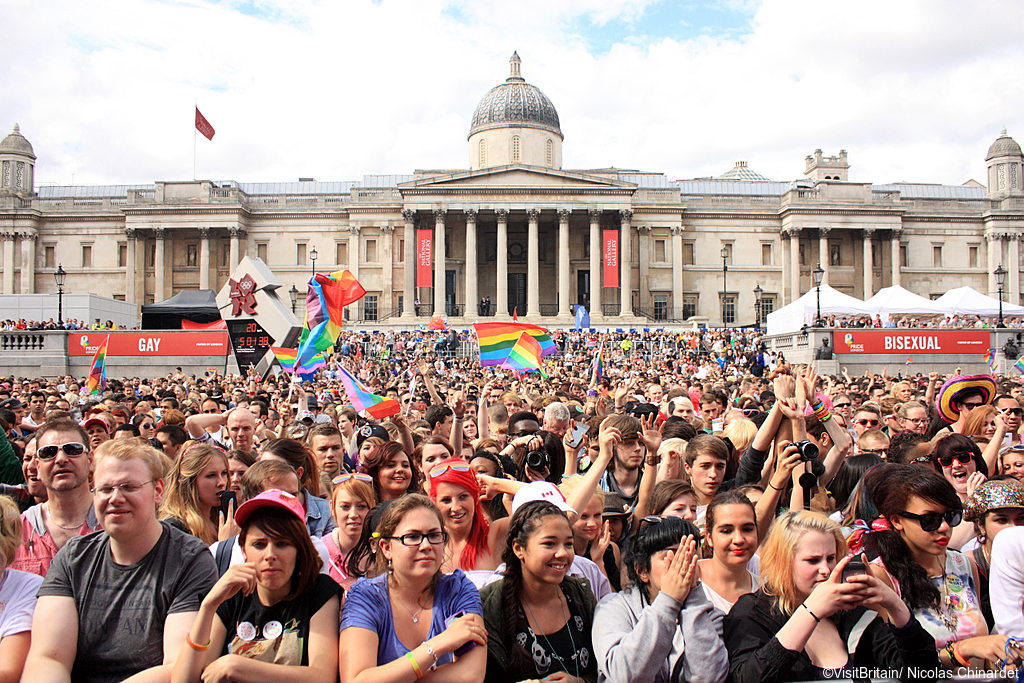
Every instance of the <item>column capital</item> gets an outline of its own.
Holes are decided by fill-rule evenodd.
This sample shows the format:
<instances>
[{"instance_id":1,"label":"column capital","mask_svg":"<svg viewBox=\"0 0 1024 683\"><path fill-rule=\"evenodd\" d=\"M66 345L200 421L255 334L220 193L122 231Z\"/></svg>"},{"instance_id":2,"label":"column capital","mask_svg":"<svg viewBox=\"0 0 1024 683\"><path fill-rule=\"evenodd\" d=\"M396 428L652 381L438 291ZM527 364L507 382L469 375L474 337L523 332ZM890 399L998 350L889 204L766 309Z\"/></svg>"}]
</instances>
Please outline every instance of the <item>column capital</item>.
<instances>
[{"instance_id":1,"label":"column capital","mask_svg":"<svg viewBox=\"0 0 1024 683\"><path fill-rule=\"evenodd\" d=\"M788 239L799 238L800 230L799 228L789 227L785 227L780 230L780 234L783 239Z\"/></svg>"},{"instance_id":2,"label":"column capital","mask_svg":"<svg viewBox=\"0 0 1024 683\"><path fill-rule=\"evenodd\" d=\"M442 221L446 219L447 209L433 209L433 214L436 220Z\"/></svg>"},{"instance_id":3,"label":"column capital","mask_svg":"<svg viewBox=\"0 0 1024 683\"><path fill-rule=\"evenodd\" d=\"M31 240L33 241L37 239L38 233L36 229L25 229L18 233L22 240Z\"/></svg>"},{"instance_id":4,"label":"column capital","mask_svg":"<svg viewBox=\"0 0 1024 683\"><path fill-rule=\"evenodd\" d=\"M891 240L898 241L902 238L904 231L902 228L895 228L891 230Z\"/></svg>"},{"instance_id":5,"label":"column capital","mask_svg":"<svg viewBox=\"0 0 1024 683\"><path fill-rule=\"evenodd\" d=\"M558 213L559 223L566 223L568 222L572 212L570 209L559 209L557 213Z\"/></svg>"},{"instance_id":6,"label":"column capital","mask_svg":"<svg viewBox=\"0 0 1024 683\"><path fill-rule=\"evenodd\" d=\"M862 230L863 238L870 240L877 231L876 227L870 226L865 226Z\"/></svg>"},{"instance_id":7,"label":"column capital","mask_svg":"<svg viewBox=\"0 0 1024 683\"><path fill-rule=\"evenodd\" d=\"M228 227L228 231L231 238L234 239L244 238L246 235L246 230L240 227L236 226Z\"/></svg>"},{"instance_id":8,"label":"column capital","mask_svg":"<svg viewBox=\"0 0 1024 683\"><path fill-rule=\"evenodd\" d=\"M389 224L381 227L382 234L391 235L395 232L395 226Z\"/></svg>"},{"instance_id":9,"label":"column capital","mask_svg":"<svg viewBox=\"0 0 1024 683\"><path fill-rule=\"evenodd\" d=\"M411 209L403 209L401 213L406 224L413 223L415 216L416 212Z\"/></svg>"},{"instance_id":10,"label":"column capital","mask_svg":"<svg viewBox=\"0 0 1024 683\"><path fill-rule=\"evenodd\" d=\"M0 233L0 237L5 241L14 241L17 236L17 232L9 232L5 231L5 232Z\"/></svg>"},{"instance_id":11,"label":"column capital","mask_svg":"<svg viewBox=\"0 0 1024 683\"><path fill-rule=\"evenodd\" d=\"M163 241L166 237L167 229L163 227L158 227L153 229L153 233L156 240Z\"/></svg>"},{"instance_id":12,"label":"column capital","mask_svg":"<svg viewBox=\"0 0 1024 683\"><path fill-rule=\"evenodd\" d=\"M209 239L212 232L211 228L205 227L199 227L198 230L201 239Z\"/></svg>"},{"instance_id":13,"label":"column capital","mask_svg":"<svg viewBox=\"0 0 1024 683\"><path fill-rule=\"evenodd\" d=\"M467 222L471 222L476 223L478 219L479 214L479 210L475 208L471 208L464 211L466 218Z\"/></svg>"},{"instance_id":14,"label":"column capital","mask_svg":"<svg viewBox=\"0 0 1024 683\"><path fill-rule=\"evenodd\" d=\"M588 213L591 223L595 223L599 221L602 212L598 209L594 208L589 208Z\"/></svg>"},{"instance_id":15,"label":"column capital","mask_svg":"<svg viewBox=\"0 0 1024 683\"><path fill-rule=\"evenodd\" d=\"M509 215L509 210L505 208L501 208L493 210L496 216L499 223L507 223L508 213Z\"/></svg>"},{"instance_id":16,"label":"column capital","mask_svg":"<svg viewBox=\"0 0 1024 683\"><path fill-rule=\"evenodd\" d=\"M124 231L125 235L128 240L136 240L138 236L138 229L134 228L125 228Z\"/></svg>"},{"instance_id":17,"label":"column capital","mask_svg":"<svg viewBox=\"0 0 1024 683\"><path fill-rule=\"evenodd\" d=\"M540 210L536 208L531 208L527 210L528 221L532 222L539 222Z\"/></svg>"},{"instance_id":18,"label":"column capital","mask_svg":"<svg viewBox=\"0 0 1024 683\"><path fill-rule=\"evenodd\" d=\"M673 236L680 236L683 234L684 230L683 226L671 226L670 230Z\"/></svg>"},{"instance_id":19,"label":"column capital","mask_svg":"<svg viewBox=\"0 0 1024 683\"><path fill-rule=\"evenodd\" d=\"M651 227L647 225L639 225L635 227L640 235L648 235L651 231Z\"/></svg>"},{"instance_id":20,"label":"column capital","mask_svg":"<svg viewBox=\"0 0 1024 683\"><path fill-rule=\"evenodd\" d=\"M827 226L822 226L818 228L819 238L827 238L828 234L832 231L832 228Z\"/></svg>"},{"instance_id":21,"label":"column capital","mask_svg":"<svg viewBox=\"0 0 1024 683\"><path fill-rule=\"evenodd\" d=\"M1022 235L1018 232L1009 232L1007 235L1007 239L1012 242L1020 241Z\"/></svg>"},{"instance_id":22,"label":"column capital","mask_svg":"<svg viewBox=\"0 0 1024 683\"><path fill-rule=\"evenodd\" d=\"M986 232L984 236L986 240L990 243L1001 239L1001 236L998 232Z\"/></svg>"},{"instance_id":23,"label":"column capital","mask_svg":"<svg viewBox=\"0 0 1024 683\"><path fill-rule=\"evenodd\" d=\"M348 230L351 235L358 236L361 230L361 226L355 225L350 225Z\"/></svg>"},{"instance_id":24,"label":"column capital","mask_svg":"<svg viewBox=\"0 0 1024 683\"><path fill-rule=\"evenodd\" d=\"M631 221L634 212L630 209L621 209L620 214L621 220L627 222Z\"/></svg>"}]
</instances>

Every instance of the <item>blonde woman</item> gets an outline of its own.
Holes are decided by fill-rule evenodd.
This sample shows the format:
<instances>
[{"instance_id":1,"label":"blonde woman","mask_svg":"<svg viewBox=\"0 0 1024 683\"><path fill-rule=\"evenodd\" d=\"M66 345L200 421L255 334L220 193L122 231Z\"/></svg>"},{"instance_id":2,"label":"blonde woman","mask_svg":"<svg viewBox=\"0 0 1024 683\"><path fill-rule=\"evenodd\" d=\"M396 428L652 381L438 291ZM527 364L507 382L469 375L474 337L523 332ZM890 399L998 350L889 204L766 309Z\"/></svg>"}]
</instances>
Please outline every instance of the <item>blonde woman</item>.
<instances>
[{"instance_id":1,"label":"blonde woman","mask_svg":"<svg viewBox=\"0 0 1024 683\"><path fill-rule=\"evenodd\" d=\"M8 568L14 559L16 550L22 541L22 520L16 504L7 496L0 496L0 595L0 605L4 606L0 614L0 681L16 681L20 679L31 642L31 625L36 602L36 595L44 577Z\"/></svg>"},{"instance_id":2,"label":"blonde woman","mask_svg":"<svg viewBox=\"0 0 1024 683\"><path fill-rule=\"evenodd\" d=\"M228 487L229 465L227 455L215 446L195 443L185 447L167 478L167 489L160 511L160 518L168 521L182 530L195 536L208 545L231 536L227 523L220 523L220 494ZM228 514L233 514L233 508Z\"/></svg>"}]
</instances>

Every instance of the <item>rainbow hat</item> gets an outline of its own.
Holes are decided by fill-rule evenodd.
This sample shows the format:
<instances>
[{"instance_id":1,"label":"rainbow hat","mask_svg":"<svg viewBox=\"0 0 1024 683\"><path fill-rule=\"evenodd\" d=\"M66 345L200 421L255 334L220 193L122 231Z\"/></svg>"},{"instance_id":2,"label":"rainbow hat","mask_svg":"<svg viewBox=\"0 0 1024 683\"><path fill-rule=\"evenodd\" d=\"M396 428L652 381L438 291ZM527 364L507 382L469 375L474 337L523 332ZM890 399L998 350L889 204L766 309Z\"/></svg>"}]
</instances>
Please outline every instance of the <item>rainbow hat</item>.
<instances>
[{"instance_id":1,"label":"rainbow hat","mask_svg":"<svg viewBox=\"0 0 1024 683\"><path fill-rule=\"evenodd\" d=\"M955 376L946 381L939 391L937 399L937 408L940 415L945 421L952 423L957 421L959 417L959 411L953 407L953 401L967 389L977 388L981 390L984 403L990 403L996 392L996 382L992 375L982 374L980 375L961 375Z\"/></svg>"}]
</instances>

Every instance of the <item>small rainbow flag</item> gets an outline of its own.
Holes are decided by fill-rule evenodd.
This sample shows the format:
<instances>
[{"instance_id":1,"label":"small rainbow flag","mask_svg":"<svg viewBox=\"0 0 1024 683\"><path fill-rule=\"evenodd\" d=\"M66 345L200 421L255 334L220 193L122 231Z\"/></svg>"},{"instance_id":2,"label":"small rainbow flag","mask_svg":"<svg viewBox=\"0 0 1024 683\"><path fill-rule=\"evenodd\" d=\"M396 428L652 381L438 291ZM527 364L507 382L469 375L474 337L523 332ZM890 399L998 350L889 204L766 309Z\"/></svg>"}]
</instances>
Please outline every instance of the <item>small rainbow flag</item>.
<instances>
[{"instance_id":1,"label":"small rainbow flag","mask_svg":"<svg viewBox=\"0 0 1024 683\"><path fill-rule=\"evenodd\" d=\"M603 340L593 363L593 368L591 386L595 387L600 383L603 378L603 350L604 344Z\"/></svg>"},{"instance_id":2,"label":"small rainbow flag","mask_svg":"<svg viewBox=\"0 0 1024 683\"><path fill-rule=\"evenodd\" d=\"M341 380L350 403L357 412L379 419L402 412L398 401L374 394L361 384L358 379L342 366L341 370Z\"/></svg>"},{"instance_id":3,"label":"small rainbow flag","mask_svg":"<svg viewBox=\"0 0 1024 683\"><path fill-rule=\"evenodd\" d=\"M105 340L96 351L90 369L87 385L91 395L99 395L105 390L107 383L105 361L110 336L108 334Z\"/></svg>"},{"instance_id":4,"label":"small rainbow flag","mask_svg":"<svg viewBox=\"0 0 1024 683\"><path fill-rule=\"evenodd\" d=\"M990 348L985 352L984 356L984 360L989 367L992 368L995 362L995 348Z\"/></svg>"},{"instance_id":5,"label":"small rainbow flag","mask_svg":"<svg viewBox=\"0 0 1024 683\"><path fill-rule=\"evenodd\" d=\"M1024 357L1021 357L1014 365L1014 367L1023 374L1024 374Z\"/></svg>"},{"instance_id":6,"label":"small rainbow flag","mask_svg":"<svg viewBox=\"0 0 1024 683\"><path fill-rule=\"evenodd\" d=\"M510 369L523 372L539 371L542 376L548 378L542 367L541 347L535 338L525 331L520 334L518 339L501 366Z\"/></svg>"},{"instance_id":7,"label":"small rainbow flag","mask_svg":"<svg viewBox=\"0 0 1024 683\"><path fill-rule=\"evenodd\" d=\"M317 370L326 367L326 360L322 353L317 353L313 357L297 367L296 365L298 350L294 349L279 347L270 347L272 351L284 370L299 375L306 375L311 374Z\"/></svg>"},{"instance_id":8,"label":"small rainbow flag","mask_svg":"<svg viewBox=\"0 0 1024 683\"><path fill-rule=\"evenodd\" d=\"M545 356L558 353L558 349L545 328L530 324L493 322L495 323L477 323L473 325L478 338L480 349L481 366L501 365L505 360L523 332L527 333L537 341L541 350L541 356Z\"/></svg>"}]
</instances>

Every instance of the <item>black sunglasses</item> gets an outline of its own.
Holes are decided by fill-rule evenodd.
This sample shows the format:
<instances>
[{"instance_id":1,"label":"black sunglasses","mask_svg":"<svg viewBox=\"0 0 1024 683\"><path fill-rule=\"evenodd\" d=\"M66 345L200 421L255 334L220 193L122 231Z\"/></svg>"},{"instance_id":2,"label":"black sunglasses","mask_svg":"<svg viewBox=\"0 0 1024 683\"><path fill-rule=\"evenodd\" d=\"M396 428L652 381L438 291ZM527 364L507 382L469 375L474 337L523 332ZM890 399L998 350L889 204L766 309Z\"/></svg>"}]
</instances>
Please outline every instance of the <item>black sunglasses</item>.
<instances>
[{"instance_id":1,"label":"black sunglasses","mask_svg":"<svg viewBox=\"0 0 1024 683\"><path fill-rule=\"evenodd\" d=\"M943 456L938 458L940 465L944 467L951 467L954 461L955 460L964 465L969 464L973 459L973 455L968 452L963 453L955 453Z\"/></svg>"},{"instance_id":2,"label":"black sunglasses","mask_svg":"<svg viewBox=\"0 0 1024 683\"><path fill-rule=\"evenodd\" d=\"M72 442L60 445L50 445L39 447L36 452L36 457L41 460L53 460L61 449L68 457L77 457L82 455L86 451L86 447L83 443Z\"/></svg>"},{"instance_id":3,"label":"black sunglasses","mask_svg":"<svg viewBox=\"0 0 1024 683\"><path fill-rule=\"evenodd\" d=\"M951 528L959 525L963 518L963 514L962 510L952 510L944 513L933 512L921 514L902 512L901 516L916 520L920 525L923 532L936 532L939 528L944 520Z\"/></svg>"}]
</instances>

